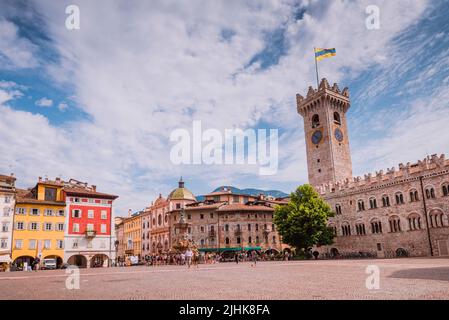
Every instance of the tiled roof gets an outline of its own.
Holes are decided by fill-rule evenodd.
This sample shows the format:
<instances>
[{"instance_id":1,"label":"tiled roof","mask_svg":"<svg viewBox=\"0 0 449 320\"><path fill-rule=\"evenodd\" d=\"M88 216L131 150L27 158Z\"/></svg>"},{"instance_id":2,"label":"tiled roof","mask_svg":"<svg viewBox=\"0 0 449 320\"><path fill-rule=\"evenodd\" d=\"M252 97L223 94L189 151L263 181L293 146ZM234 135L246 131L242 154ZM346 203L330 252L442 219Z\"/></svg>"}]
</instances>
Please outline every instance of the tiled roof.
<instances>
[{"instance_id":1,"label":"tiled roof","mask_svg":"<svg viewBox=\"0 0 449 320\"><path fill-rule=\"evenodd\" d=\"M65 206L65 202L61 201L51 201L39 200L35 198L31 192L31 190L23 189L16 189L17 194L16 195L16 204L38 204L42 205L43 204L52 205Z\"/></svg>"},{"instance_id":2,"label":"tiled roof","mask_svg":"<svg viewBox=\"0 0 449 320\"><path fill-rule=\"evenodd\" d=\"M216 209L224 205L224 202L218 202L220 203L208 204L200 203L193 205L187 205L185 208L186 211L200 210L211 209Z\"/></svg>"},{"instance_id":3,"label":"tiled roof","mask_svg":"<svg viewBox=\"0 0 449 320\"><path fill-rule=\"evenodd\" d=\"M15 181L16 179L15 177L10 175L6 175L0 174L0 180L10 180Z\"/></svg>"},{"instance_id":4,"label":"tiled roof","mask_svg":"<svg viewBox=\"0 0 449 320\"><path fill-rule=\"evenodd\" d=\"M87 196L100 198L115 199L119 196L99 192L92 190L79 187L64 187L64 192L68 195L72 195L72 196L76 195L83 196Z\"/></svg>"},{"instance_id":5,"label":"tiled roof","mask_svg":"<svg viewBox=\"0 0 449 320\"><path fill-rule=\"evenodd\" d=\"M228 204L222 206L217 210L220 211L269 211L271 212L275 210L271 207L259 205L255 205L235 204Z\"/></svg>"},{"instance_id":6,"label":"tiled roof","mask_svg":"<svg viewBox=\"0 0 449 320\"><path fill-rule=\"evenodd\" d=\"M206 196L215 196L224 195L241 196L257 198L257 196L254 196L250 194L240 193L233 193L232 190L228 190L226 191L220 190L222 191L217 191L207 194L203 195Z\"/></svg>"}]
</instances>

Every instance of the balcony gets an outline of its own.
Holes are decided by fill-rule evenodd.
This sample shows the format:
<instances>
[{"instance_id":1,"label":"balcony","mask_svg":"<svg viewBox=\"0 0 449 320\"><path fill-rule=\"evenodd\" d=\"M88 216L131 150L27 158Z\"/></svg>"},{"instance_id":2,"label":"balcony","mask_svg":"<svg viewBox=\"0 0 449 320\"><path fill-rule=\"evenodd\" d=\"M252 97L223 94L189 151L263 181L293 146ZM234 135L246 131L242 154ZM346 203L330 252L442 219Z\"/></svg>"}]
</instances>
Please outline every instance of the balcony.
<instances>
[{"instance_id":1,"label":"balcony","mask_svg":"<svg viewBox=\"0 0 449 320\"><path fill-rule=\"evenodd\" d=\"M238 229L234 231L234 235L237 237L240 237L242 234L242 230L240 229Z\"/></svg>"},{"instance_id":2,"label":"balcony","mask_svg":"<svg viewBox=\"0 0 449 320\"><path fill-rule=\"evenodd\" d=\"M208 234L209 238L215 238L216 236L216 232L214 231L209 231Z\"/></svg>"},{"instance_id":3,"label":"balcony","mask_svg":"<svg viewBox=\"0 0 449 320\"><path fill-rule=\"evenodd\" d=\"M94 230L86 230L85 233L86 238L94 238L96 235L96 231Z\"/></svg>"},{"instance_id":4,"label":"balcony","mask_svg":"<svg viewBox=\"0 0 449 320\"><path fill-rule=\"evenodd\" d=\"M266 235L267 235L271 232L270 229L266 228L267 229L263 229L263 233Z\"/></svg>"}]
</instances>

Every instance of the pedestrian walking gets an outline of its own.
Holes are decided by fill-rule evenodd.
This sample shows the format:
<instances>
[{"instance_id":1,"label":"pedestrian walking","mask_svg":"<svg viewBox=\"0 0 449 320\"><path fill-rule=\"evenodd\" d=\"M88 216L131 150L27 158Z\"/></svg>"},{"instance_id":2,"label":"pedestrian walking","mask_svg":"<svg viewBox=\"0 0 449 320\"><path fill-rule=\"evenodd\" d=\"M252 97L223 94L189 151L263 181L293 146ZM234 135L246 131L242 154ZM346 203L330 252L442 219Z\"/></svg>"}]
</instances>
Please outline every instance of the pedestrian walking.
<instances>
[{"instance_id":1,"label":"pedestrian walking","mask_svg":"<svg viewBox=\"0 0 449 320\"><path fill-rule=\"evenodd\" d=\"M256 251L252 251L251 254L252 263L251 265L252 267L256 267L257 261L257 257L258 259L257 253Z\"/></svg>"},{"instance_id":2,"label":"pedestrian walking","mask_svg":"<svg viewBox=\"0 0 449 320\"><path fill-rule=\"evenodd\" d=\"M186 251L185 255L187 262L188 268L192 267L191 266L193 253L191 249L189 247Z\"/></svg>"}]
</instances>

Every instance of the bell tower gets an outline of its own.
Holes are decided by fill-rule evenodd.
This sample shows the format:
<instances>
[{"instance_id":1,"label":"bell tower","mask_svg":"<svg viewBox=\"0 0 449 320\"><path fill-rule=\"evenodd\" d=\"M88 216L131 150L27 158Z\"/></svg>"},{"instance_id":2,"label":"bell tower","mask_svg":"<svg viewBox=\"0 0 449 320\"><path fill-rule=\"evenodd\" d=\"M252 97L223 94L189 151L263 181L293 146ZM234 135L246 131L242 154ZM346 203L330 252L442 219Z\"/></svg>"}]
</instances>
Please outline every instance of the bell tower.
<instances>
[{"instance_id":1,"label":"bell tower","mask_svg":"<svg viewBox=\"0 0 449 320\"><path fill-rule=\"evenodd\" d=\"M346 113L350 107L349 91L346 87L342 92L336 83L331 87L326 79L322 79L318 89L309 88L306 98L297 93L297 111L303 117L306 143L308 171L309 183L313 186L319 186L325 183L341 181L352 177L352 167L349 143L349 138L346 117Z\"/></svg>"}]
</instances>

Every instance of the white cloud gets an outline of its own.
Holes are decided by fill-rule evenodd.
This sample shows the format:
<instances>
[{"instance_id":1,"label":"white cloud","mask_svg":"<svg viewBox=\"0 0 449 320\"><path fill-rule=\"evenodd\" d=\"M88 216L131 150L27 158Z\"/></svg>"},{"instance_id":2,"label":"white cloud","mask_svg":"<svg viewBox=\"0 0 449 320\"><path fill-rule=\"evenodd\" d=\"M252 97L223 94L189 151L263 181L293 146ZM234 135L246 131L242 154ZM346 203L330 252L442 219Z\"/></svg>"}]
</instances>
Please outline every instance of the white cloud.
<instances>
[{"instance_id":1,"label":"white cloud","mask_svg":"<svg viewBox=\"0 0 449 320\"><path fill-rule=\"evenodd\" d=\"M120 194L119 210L123 215L128 208L138 209L146 205L160 192L169 192L180 174L202 182L204 191L221 184L243 184L253 181L275 188L281 182L304 182L307 176L302 121L295 108L295 93L306 93L308 84L315 84L312 46L337 47L337 56L320 64L321 74L336 82L347 76L353 76L379 63L395 49L390 42L397 34L418 20L428 1L335 1L328 3L310 1L305 5L307 10L303 20L295 21L292 16L293 1L263 1L257 2L225 1L191 1L187 2L155 1L141 1L125 7L117 2L79 1L81 13L81 30L71 31L64 28L63 4L52 1L39 1L35 3L48 18L49 35L61 56L60 64L49 64L44 67L58 83L69 84L74 88L76 105L89 116L89 121L72 121L56 128L41 116L15 111L3 106L5 114L0 125L24 130L19 138L3 134L1 141L11 141L11 153L0 156L1 166L13 162L18 176L33 177L44 174L79 178L97 184L102 191ZM202 120L205 126L220 129L238 127L243 128L255 126L261 119L273 127L283 127L287 131L281 138L279 149L281 160L279 174L269 178L260 178L255 175L257 168L233 166L212 167L202 166L175 167L169 163L169 134L175 127L191 128L192 120ZM259 70L254 66L244 69L251 58L264 49L266 33L285 27L289 52L268 70ZM383 16L382 29L374 32L366 30L364 8L373 2L379 4ZM224 29L235 32L230 41L223 41L221 34Z\"/></svg>"},{"instance_id":2,"label":"white cloud","mask_svg":"<svg viewBox=\"0 0 449 320\"><path fill-rule=\"evenodd\" d=\"M32 68L37 66L38 64L35 54L37 50L37 46L35 45L27 39L19 36L18 32L18 28L15 24L0 17L0 68L6 69L23 68Z\"/></svg>"},{"instance_id":3,"label":"white cloud","mask_svg":"<svg viewBox=\"0 0 449 320\"><path fill-rule=\"evenodd\" d=\"M53 101L52 100L45 97L44 97L40 99L35 102L36 105L42 107L51 107L53 105Z\"/></svg>"}]
</instances>

